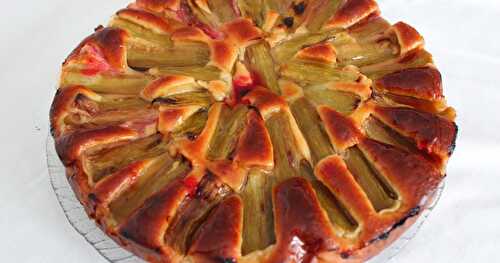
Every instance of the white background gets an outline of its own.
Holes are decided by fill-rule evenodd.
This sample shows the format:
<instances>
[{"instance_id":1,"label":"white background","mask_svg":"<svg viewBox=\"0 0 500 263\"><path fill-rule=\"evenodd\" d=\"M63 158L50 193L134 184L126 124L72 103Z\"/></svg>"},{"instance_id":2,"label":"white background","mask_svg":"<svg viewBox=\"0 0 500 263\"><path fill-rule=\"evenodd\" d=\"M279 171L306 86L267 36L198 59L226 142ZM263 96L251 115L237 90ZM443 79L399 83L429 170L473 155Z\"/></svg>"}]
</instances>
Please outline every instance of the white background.
<instances>
[{"instance_id":1,"label":"white background","mask_svg":"<svg viewBox=\"0 0 500 263\"><path fill-rule=\"evenodd\" d=\"M73 48L100 23L105 23L112 13L127 4L127 0L46 0L2 1L0 19L0 157L0 262L105 262L68 223L49 184L45 156L45 142L48 132L48 110L54 93L60 64ZM498 113L500 98L500 0L380 0L383 15L391 22L403 20L414 26L425 36L428 50L432 52L444 78L445 92L449 101L458 111L460 131L456 152L449 165L447 183L442 199L415 239L392 262L500 262L500 117Z\"/></svg>"}]
</instances>

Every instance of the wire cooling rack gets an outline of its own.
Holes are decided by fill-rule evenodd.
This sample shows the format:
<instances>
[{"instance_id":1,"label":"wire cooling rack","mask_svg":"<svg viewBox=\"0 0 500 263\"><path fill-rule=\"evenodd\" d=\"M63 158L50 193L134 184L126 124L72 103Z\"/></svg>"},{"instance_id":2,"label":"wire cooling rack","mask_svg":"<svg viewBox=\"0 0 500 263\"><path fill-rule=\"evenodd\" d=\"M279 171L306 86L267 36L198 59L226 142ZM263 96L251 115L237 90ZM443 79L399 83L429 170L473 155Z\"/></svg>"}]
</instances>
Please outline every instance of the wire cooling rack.
<instances>
[{"instance_id":1,"label":"wire cooling rack","mask_svg":"<svg viewBox=\"0 0 500 263\"><path fill-rule=\"evenodd\" d=\"M55 150L54 141L50 134L47 139L46 150L48 170L51 184L61 207L70 224L103 258L112 263L144 263L144 261L121 247L105 234L96 225L93 220L89 219L83 207L75 196L66 178L65 172L65 168L59 159ZM432 204L427 208L417 220L400 238L374 258L367 263L389 263L398 254L416 234L426 219L435 207L443 191L445 185L443 182L438 189L436 197Z\"/></svg>"}]
</instances>

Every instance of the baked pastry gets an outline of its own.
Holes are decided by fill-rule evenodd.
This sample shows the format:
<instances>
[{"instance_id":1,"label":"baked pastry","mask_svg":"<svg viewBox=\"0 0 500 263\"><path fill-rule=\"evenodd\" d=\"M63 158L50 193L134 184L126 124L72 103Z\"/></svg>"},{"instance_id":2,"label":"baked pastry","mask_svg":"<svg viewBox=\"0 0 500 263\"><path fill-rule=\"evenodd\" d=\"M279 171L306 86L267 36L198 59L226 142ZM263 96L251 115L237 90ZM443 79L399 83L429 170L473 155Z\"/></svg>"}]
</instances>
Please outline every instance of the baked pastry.
<instances>
[{"instance_id":1,"label":"baked pastry","mask_svg":"<svg viewBox=\"0 0 500 263\"><path fill-rule=\"evenodd\" d=\"M58 154L67 169L67 178L87 212L108 235L125 248L151 262L361 262L375 255L399 237L431 202L444 175L446 162L452 153L457 132L454 110L445 104L440 73L433 64L432 57L424 48L424 40L415 29L402 22L391 25L382 18L374 0L261 1L250 0L138 0L117 13L107 27L99 27L72 52L63 64L60 84L51 109L50 120Z\"/></svg>"}]
</instances>

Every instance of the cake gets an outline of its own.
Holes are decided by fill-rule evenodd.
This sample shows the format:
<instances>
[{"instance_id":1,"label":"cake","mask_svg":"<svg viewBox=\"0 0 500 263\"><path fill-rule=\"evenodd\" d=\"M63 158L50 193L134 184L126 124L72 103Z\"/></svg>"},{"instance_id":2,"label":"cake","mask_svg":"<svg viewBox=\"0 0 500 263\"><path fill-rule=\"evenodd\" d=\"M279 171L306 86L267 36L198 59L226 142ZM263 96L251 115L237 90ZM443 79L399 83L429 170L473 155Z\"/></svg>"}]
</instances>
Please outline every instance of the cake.
<instances>
[{"instance_id":1,"label":"cake","mask_svg":"<svg viewBox=\"0 0 500 263\"><path fill-rule=\"evenodd\" d=\"M63 63L59 86L50 111L51 130L59 157L66 168L66 174L75 194L87 213L103 231L121 246L149 262L274 262L363 262L376 255L402 235L431 203L445 175L446 164L453 151L457 134L454 109L447 105L443 92L441 75L417 30L402 21L391 25L381 17L377 3L372 0L318 0L314 1L266 0L137 0L115 14L107 26L100 26L77 46Z\"/></svg>"}]
</instances>

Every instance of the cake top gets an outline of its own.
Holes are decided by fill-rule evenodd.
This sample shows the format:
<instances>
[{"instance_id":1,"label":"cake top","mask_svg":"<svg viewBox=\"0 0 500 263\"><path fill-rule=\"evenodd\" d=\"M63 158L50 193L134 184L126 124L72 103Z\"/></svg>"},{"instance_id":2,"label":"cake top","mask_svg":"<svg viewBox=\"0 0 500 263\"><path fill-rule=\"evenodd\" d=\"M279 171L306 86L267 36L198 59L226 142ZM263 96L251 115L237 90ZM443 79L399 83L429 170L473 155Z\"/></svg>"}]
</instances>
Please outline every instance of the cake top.
<instances>
[{"instance_id":1,"label":"cake top","mask_svg":"<svg viewBox=\"0 0 500 263\"><path fill-rule=\"evenodd\" d=\"M59 89L51 110L52 131L59 156L67 168L68 177L79 199L101 227L118 242L136 254L151 262L324 262L363 261L376 254L399 236L429 204L444 175L446 162L453 151L457 130L454 110L445 103L441 77L424 45L423 39L415 29L402 22L391 25L381 17L377 4L371 0L296 1L204 0L139 0L116 13L107 27L99 27L72 52L63 64Z\"/></svg>"}]
</instances>

